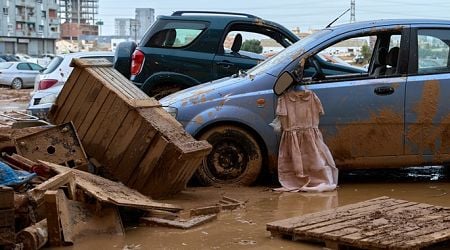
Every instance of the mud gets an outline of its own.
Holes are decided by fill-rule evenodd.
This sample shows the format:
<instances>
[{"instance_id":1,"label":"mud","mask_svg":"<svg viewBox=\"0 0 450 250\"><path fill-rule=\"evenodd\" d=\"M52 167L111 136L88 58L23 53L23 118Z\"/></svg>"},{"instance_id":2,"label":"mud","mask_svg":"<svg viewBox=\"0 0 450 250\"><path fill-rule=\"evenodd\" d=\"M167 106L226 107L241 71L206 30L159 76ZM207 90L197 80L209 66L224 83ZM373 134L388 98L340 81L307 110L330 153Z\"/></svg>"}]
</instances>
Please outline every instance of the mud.
<instances>
[{"instance_id":1,"label":"mud","mask_svg":"<svg viewBox=\"0 0 450 250\"><path fill-rule=\"evenodd\" d=\"M341 173L340 186L336 192L317 194L295 193L273 193L269 188L260 186L247 188L220 188L212 187L206 188L192 187L170 199L163 201L180 205L187 209L214 204L224 195L246 202L246 207L230 212L223 212L216 221L188 230L171 229L160 227L139 227L127 228L126 236L122 237L110 235L106 236L96 235L82 239L73 246L65 249L210 249L323 249L323 245L310 243L296 242L271 237L269 232L265 231L265 224L272 221L330 209L340 206L386 195L393 198L445 206L450 207L449 193L450 189L449 176L444 174L449 171L441 167L427 167L395 170L354 171ZM449 244L432 249L449 249Z\"/></svg>"},{"instance_id":2,"label":"mud","mask_svg":"<svg viewBox=\"0 0 450 250\"><path fill-rule=\"evenodd\" d=\"M7 112L12 110L25 112L29 102L30 98L30 93L33 89L27 89L15 90L8 88L0 88L0 114ZM12 121L0 116L0 127L9 126L11 125Z\"/></svg>"},{"instance_id":3,"label":"mud","mask_svg":"<svg viewBox=\"0 0 450 250\"><path fill-rule=\"evenodd\" d=\"M403 154L403 126L402 115L390 110L386 109L372 114L367 121L358 121L353 124L350 124L338 130L336 136L326 141L330 148L334 156L337 161L341 160L342 161L360 156L387 155ZM390 143L386 143L388 139Z\"/></svg>"}]
</instances>

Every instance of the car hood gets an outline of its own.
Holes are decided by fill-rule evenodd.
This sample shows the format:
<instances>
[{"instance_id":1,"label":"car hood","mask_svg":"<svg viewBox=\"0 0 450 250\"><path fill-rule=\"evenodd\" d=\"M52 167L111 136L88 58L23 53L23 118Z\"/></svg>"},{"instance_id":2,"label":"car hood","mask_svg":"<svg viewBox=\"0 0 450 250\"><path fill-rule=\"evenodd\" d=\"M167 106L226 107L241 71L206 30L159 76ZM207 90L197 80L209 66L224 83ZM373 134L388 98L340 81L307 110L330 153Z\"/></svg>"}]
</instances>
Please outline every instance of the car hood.
<instances>
[{"instance_id":1,"label":"car hood","mask_svg":"<svg viewBox=\"0 0 450 250\"><path fill-rule=\"evenodd\" d=\"M194 98L201 97L208 97L208 99L213 98L218 98L224 95L220 93L237 93L231 90L239 84L247 82L253 80L248 76L240 76L236 77L228 77L213 81L198 85L175 93L165 97L159 101L164 106L171 106L172 104L185 102L190 101Z\"/></svg>"}]
</instances>

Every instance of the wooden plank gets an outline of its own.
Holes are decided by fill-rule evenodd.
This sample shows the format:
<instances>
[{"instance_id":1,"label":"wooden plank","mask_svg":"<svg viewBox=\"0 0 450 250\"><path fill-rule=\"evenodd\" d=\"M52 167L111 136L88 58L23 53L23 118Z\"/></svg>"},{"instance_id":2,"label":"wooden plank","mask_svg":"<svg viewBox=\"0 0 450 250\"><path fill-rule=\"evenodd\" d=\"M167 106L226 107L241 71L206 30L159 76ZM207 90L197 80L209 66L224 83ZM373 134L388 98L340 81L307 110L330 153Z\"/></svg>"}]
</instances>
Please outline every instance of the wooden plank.
<instances>
[{"instance_id":1,"label":"wooden plank","mask_svg":"<svg viewBox=\"0 0 450 250\"><path fill-rule=\"evenodd\" d=\"M87 113L85 117L79 126L76 127L81 139L85 138L86 134L93 122L101 108L105 102L110 93L110 92L107 88L103 87L102 87L99 93L91 107Z\"/></svg>"},{"instance_id":2,"label":"wooden plank","mask_svg":"<svg viewBox=\"0 0 450 250\"><path fill-rule=\"evenodd\" d=\"M92 106L101 92L102 88L103 88L101 84L96 80L95 80L90 83L91 87L89 91L85 91L87 92L87 94L84 100L80 105L81 106L78 113L74 119L73 117L73 122L75 127L78 128L82 125L84 120L88 114L88 113L91 109L95 109Z\"/></svg>"},{"instance_id":3,"label":"wooden plank","mask_svg":"<svg viewBox=\"0 0 450 250\"><path fill-rule=\"evenodd\" d=\"M48 190L55 190L61 187L62 186L74 181L75 177L73 173L68 171L68 172L61 173L57 175L38 185L32 189L28 191L27 192L27 193L32 200L39 204L40 202L44 197L44 193Z\"/></svg>"},{"instance_id":4,"label":"wooden plank","mask_svg":"<svg viewBox=\"0 0 450 250\"><path fill-rule=\"evenodd\" d=\"M196 216L204 215L215 214L219 213L221 211L221 207L216 205L212 206L202 207L191 209L190 210L190 215L191 217Z\"/></svg>"},{"instance_id":5,"label":"wooden plank","mask_svg":"<svg viewBox=\"0 0 450 250\"><path fill-rule=\"evenodd\" d=\"M357 204L340 207L334 211L334 210L316 213L299 217L301 218L293 218L293 220L285 220L271 225L275 226L267 230L276 230L282 233L286 233L293 234L296 229L303 227L308 226L308 228L312 228L339 222L358 217L355 213L365 212L369 212L373 209L380 209L384 207L388 208L393 206L405 204L409 206L415 204L405 201L389 199L383 200L372 200L369 202L355 203ZM299 235L299 232L295 233Z\"/></svg>"},{"instance_id":6,"label":"wooden plank","mask_svg":"<svg viewBox=\"0 0 450 250\"><path fill-rule=\"evenodd\" d=\"M102 162L109 168L111 173L117 178L121 180L126 183L125 178L124 180L123 175L119 174L124 170L127 171L131 171L133 170L131 166L139 164L139 161L133 162L121 162L121 160L124 156L125 152L129 150L135 150L135 148L131 148L130 144L134 142L133 140L138 140L139 142L146 141L141 137L136 139L136 135L139 129L142 124L142 120L135 111L130 111L125 118L111 142L105 153Z\"/></svg>"},{"instance_id":7,"label":"wooden plank","mask_svg":"<svg viewBox=\"0 0 450 250\"><path fill-rule=\"evenodd\" d=\"M116 182L85 172L73 169L71 169L58 165L42 161L40 162L58 173L69 171L74 171L77 186L101 202L111 203L119 206L130 207L141 209L156 209L170 211L179 211L182 209L174 205L156 202L134 190L127 187L120 183Z\"/></svg>"},{"instance_id":8,"label":"wooden plank","mask_svg":"<svg viewBox=\"0 0 450 250\"><path fill-rule=\"evenodd\" d=\"M58 206L57 191L50 190L45 192L45 197L47 225L48 229L48 235L50 246L62 246L63 242L62 235L62 230L60 226L60 222L58 210Z\"/></svg>"},{"instance_id":9,"label":"wooden plank","mask_svg":"<svg viewBox=\"0 0 450 250\"><path fill-rule=\"evenodd\" d=\"M125 126L119 131L114 139L115 139L108 150L106 154L110 153L113 159L114 155L117 159L110 162L106 161L115 171L112 173L119 179L127 183L131 176L139 170L137 168L152 144L151 143L157 133L147 122L142 122L142 121L136 112L129 112L133 114L133 118L129 119L132 121L126 124L132 127ZM116 141L116 138L123 138L120 140ZM121 155L121 159L117 157ZM121 166L127 166L126 168Z\"/></svg>"},{"instance_id":10,"label":"wooden plank","mask_svg":"<svg viewBox=\"0 0 450 250\"><path fill-rule=\"evenodd\" d=\"M93 68L93 70L103 77L102 78L106 79L111 86L118 91L125 94L130 100L135 99L141 99L137 96L139 96L136 91L137 90L136 86L129 81L130 80L126 81L120 82L116 80L118 79L110 74L111 69L99 68ZM144 98L148 98L147 96Z\"/></svg>"},{"instance_id":11,"label":"wooden plank","mask_svg":"<svg viewBox=\"0 0 450 250\"><path fill-rule=\"evenodd\" d=\"M20 231L17 236L17 241L23 244L23 249L30 250L36 250L40 249L46 244L48 240L47 221L48 220L44 219L39 222L28 227Z\"/></svg>"},{"instance_id":12,"label":"wooden plank","mask_svg":"<svg viewBox=\"0 0 450 250\"><path fill-rule=\"evenodd\" d=\"M134 93L135 99L153 99L146 94L133 83L128 79L126 78L120 73L118 71L111 68L102 68L103 72L107 73L115 81L122 85L126 84L129 89Z\"/></svg>"},{"instance_id":13,"label":"wooden plank","mask_svg":"<svg viewBox=\"0 0 450 250\"><path fill-rule=\"evenodd\" d=\"M211 215L207 215L194 217L188 220L184 220L180 219L176 220L171 220L159 218L145 217L141 218L141 221L150 225L157 225L170 227L174 228L185 229L189 229L193 227L201 225L211 221L217 219L217 214L213 214Z\"/></svg>"},{"instance_id":14,"label":"wooden plank","mask_svg":"<svg viewBox=\"0 0 450 250\"><path fill-rule=\"evenodd\" d=\"M80 136L85 147L87 152L91 152L93 149L91 142L95 136L98 130L104 129L100 127L100 126L103 121L109 114L113 103L116 98L113 94L108 94L107 98L106 99L93 120L84 136L80 133Z\"/></svg>"},{"instance_id":15,"label":"wooden plank","mask_svg":"<svg viewBox=\"0 0 450 250\"><path fill-rule=\"evenodd\" d=\"M119 129L124 122L129 122L125 120L130 110L128 106L122 102L119 98L115 98L110 110L109 114L105 117L100 125L100 129L96 132L92 140L89 142L91 147L91 151L89 151L92 156L101 162L103 161L105 153L105 149L108 149L111 142Z\"/></svg>"},{"instance_id":16,"label":"wooden plank","mask_svg":"<svg viewBox=\"0 0 450 250\"><path fill-rule=\"evenodd\" d=\"M87 78L88 79L89 75L85 74L82 73L77 80L72 89L70 94L67 98L62 106L60 106L59 111L52 121L52 123L57 124L57 125L61 123L70 121L71 120L66 120L66 118L71 109L74 108L74 105L78 96L82 90L86 83Z\"/></svg>"},{"instance_id":17,"label":"wooden plank","mask_svg":"<svg viewBox=\"0 0 450 250\"><path fill-rule=\"evenodd\" d=\"M113 65L111 62L104 58L82 58L84 59L78 58L73 58L70 64L71 67L85 68L94 67L112 67Z\"/></svg>"},{"instance_id":18,"label":"wooden plank","mask_svg":"<svg viewBox=\"0 0 450 250\"><path fill-rule=\"evenodd\" d=\"M73 122L82 107L86 102L86 97L91 89L92 87L92 83L95 79L89 75L85 74L81 77L80 76L80 81L83 81L83 77L84 75L88 76L85 78L84 82L78 82L76 86L73 89L73 93L71 94L77 94L76 98L73 105L72 105L67 113L66 118L65 116L64 121L71 121Z\"/></svg>"},{"instance_id":19,"label":"wooden plank","mask_svg":"<svg viewBox=\"0 0 450 250\"><path fill-rule=\"evenodd\" d=\"M69 96L78 79L81 74L82 69L73 69L73 70L64 85L56 100L54 105L50 110L49 115L48 113L48 118L54 123L55 118L60 114L61 110L60 110L65 104L66 100Z\"/></svg>"},{"instance_id":20,"label":"wooden plank","mask_svg":"<svg viewBox=\"0 0 450 250\"><path fill-rule=\"evenodd\" d=\"M136 169L137 173L129 178L128 185L138 190L142 190L146 184L149 177L157 165L159 160L169 143L164 137L158 135L151 143L149 147L145 156Z\"/></svg>"},{"instance_id":21,"label":"wooden plank","mask_svg":"<svg viewBox=\"0 0 450 250\"><path fill-rule=\"evenodd\" d=\"M124 101L133 98L132 94L125 90L127 88L122 88L122 86L117 86L112 82L106 78L106 76L102 74L98 68L87 68L85 69L88 74L92 75L102 83L102 85L106 87L111 91L117 96Z\"/></svg>"}]
</instances>

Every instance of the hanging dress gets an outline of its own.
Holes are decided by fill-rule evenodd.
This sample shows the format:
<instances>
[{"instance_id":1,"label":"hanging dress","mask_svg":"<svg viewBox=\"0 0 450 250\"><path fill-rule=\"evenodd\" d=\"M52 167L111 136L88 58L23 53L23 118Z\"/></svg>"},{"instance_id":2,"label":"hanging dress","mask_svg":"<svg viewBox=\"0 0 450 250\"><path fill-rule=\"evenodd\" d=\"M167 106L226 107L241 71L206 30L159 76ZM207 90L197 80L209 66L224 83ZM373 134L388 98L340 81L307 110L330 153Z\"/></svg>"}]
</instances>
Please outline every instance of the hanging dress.
<instances>
[{"instance_id":1,"label":"hanging dress","mask_svg":"<svg viewBox=\"0 0 450 250\"><path fill-rule=\"evenodd\" d=\"M278 191L300 191L313 192L332 191L337 187L338 171L330 151L324 142L322 135L318 127L319 123L319 116L324 113L322 105L319 99L314 92L307 90L298 91L290 90L278 98L278 102L276 114L280 120L281 124L282 135L279 149L278 164L278 175L282 188L276 189Z\"/></svg>"}]
</instances>

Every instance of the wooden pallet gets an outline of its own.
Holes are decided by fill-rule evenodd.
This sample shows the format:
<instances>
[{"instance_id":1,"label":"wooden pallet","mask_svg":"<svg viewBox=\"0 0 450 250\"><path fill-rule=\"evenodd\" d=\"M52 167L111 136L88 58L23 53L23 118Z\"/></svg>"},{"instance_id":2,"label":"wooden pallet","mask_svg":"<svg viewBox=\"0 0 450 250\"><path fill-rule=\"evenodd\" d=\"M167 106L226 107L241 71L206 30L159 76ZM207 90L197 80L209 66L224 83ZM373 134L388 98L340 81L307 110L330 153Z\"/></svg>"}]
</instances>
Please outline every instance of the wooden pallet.
<instances>
[{"instance_id":1,"label":"wooden pallet","mask_svg":"<svg viewBox=\"0 0 450 250\"><path fill-rule=\"evenodd\" d=\"M279 236L296 240L317 241L325 243L328 248L337 249L346 246L368 249L420 249L438 243L450 240L450 208L420 203L394 199L387 197L381 197L344 206L332 210L309 214L269 223L265 227L274 236Z\"/></svg>"},{"instance_id":2,"label":"wooden pallet","mask_svg":"<svg viewBox=\"0 0 450 250\"><path fill-rule=\"evenodd\" d=\"M145 194L156 198L176 193L182 190L200 164L203 157L209 153L211 146L205 141L197 141L184 131L183 126L169 114L162 109L159 101L149 97L122 75L111 67L111 63L104 59L74 59L71 64L74 69L49 114L52 123L59 124L72 121L78 133L87 155L109 169L113 176L125 184Z\"/></svg>"}]
</instances>

